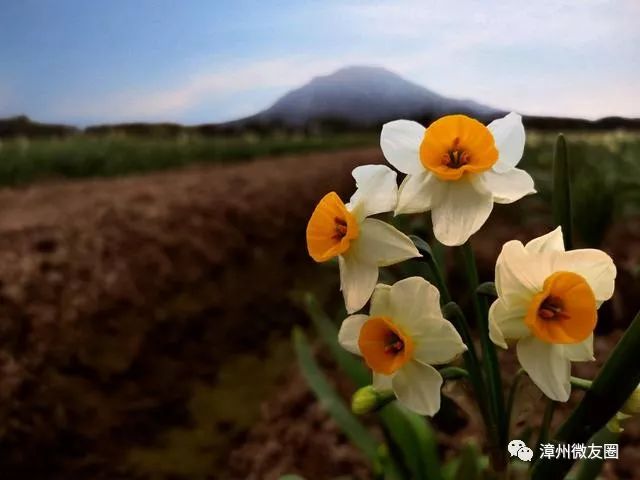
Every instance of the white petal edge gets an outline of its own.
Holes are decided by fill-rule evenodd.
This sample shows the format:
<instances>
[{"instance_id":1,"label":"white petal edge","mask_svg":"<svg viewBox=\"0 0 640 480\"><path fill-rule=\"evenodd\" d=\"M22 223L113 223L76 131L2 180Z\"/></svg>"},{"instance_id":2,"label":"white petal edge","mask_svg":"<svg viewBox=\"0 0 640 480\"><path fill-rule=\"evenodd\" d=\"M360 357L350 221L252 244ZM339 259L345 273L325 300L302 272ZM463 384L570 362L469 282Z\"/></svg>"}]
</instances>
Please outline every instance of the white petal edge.
<instances>
[{"instance_id":1,"label":"white petal edge","mask_svg":"<svg viewBox=\"0 0 640 480\"><path fill-rule=\"evenodd\" d=\"M394 323L400 327L407 335L412 336L424 333L439 321L443 319L440 306L440 294L437 288L421 277L414 276L399 281L392 285L389 292L389 303L390 315Z\"/></svg>"},{"instance_id":2,"label":"white petal edge","mask_svg":"<svg viewBox=\"0 0 640 480\"><path fill-rule=\"evenodd\" d=\"M491 170L475 175L471 177L475 187L481 192L486 191L492 193L494 203L505 204L512 203L530 194L536 193L532 177L524 170L514 168L503 173L498 173Z\"/></svg>"},{"instance_id":3,"label":"white petal edge","mask_svg":"<svg viewBox=\"0 0 640 480\"><path fill-rule=\"evenodd\" d=\"M594 337L592 333L588 338L581 342L574 344L563 345L565 356L571 361L595 361L594 350Z\"/></svg>"},{"instance_id":4,"label":"white petal edge","mask_svg":"<svg viewBox=\"0 0 640 480\"><path fill-rule=\"evenodd\" d=\"M497 345L505 349L508 348L507 340L517 340L529 336L531 332L524 322L527 310L527 306L525 302L508 308L500 298L494 301L489 310L489 335L491 340Z\"/></svg>"},{"instance_id":5,"label":"white petal edge","mask_svg":"<svg viewBox=\"0 0 640 480\"><path fill-rule=\"evenodd\" d=\"M517 356L520 363L531 379L546 396L555 401L566 402L569 398L571 389L570 380L571 363L564 355L564 349L562 345L548 344L532 336L520 340L517 345Z\"/></svg>"},{"instance_id":6,"label":"white petal edge","mask_svg":"<svg viewBox=\"0 0 640 480\"><path fill-rule=\"evenodd\" d=\"M370 307L370 316L374 317L379 316L391 316L391 310L389 297L391 286L384 284L377 284L371 298Z\"/></svg>"},{"instance_id":7,"label":"white petal edge","mask_svg":"<svg viewBox=\"0 0 640 480\"><path fill-rule=\"evenodd\" d=\"M384 155L388 162L398 170L407 174L416 174L425 170L420 161L419 149L424 137L425 128L420 124L416 122L407 120L396 120L383 125L381 133L380 144Z\"/></svg>"},{"instance_id":8,"label":"white petal edge","mask_svg":"<svg viewBox=\"0 0 640 480\"><path fill-rule=\"evenodd\" d=\"M545 235L530 240L525 246L526 251L531 254L535 254L545 252L557 252L555 251L564 252L565 250L562 229L559 225L557 228Z\"/></svg>"},{"instance_id":9,"label":"white petal edge","mask_svg":"<svg viewBox=\"0 0 640 480\"><path fill-rule=\"evenodd\" d=\"M373 264L379 266L386 266L401 262L408 259L421 256L411 239L403 233L387 223L376 219L368 218L360 222L360 233L357 239L352 242L348 253L357 257L360 261Z\"/></svg>"},{"instance_id":10,"label":"white petal edge","mask_svg":"<svg viewBox=\"0 0 640 480\"><path fill-rule=\"evenodd\" d=\"M428 365L424 365L415 361L409 361L399 370L395 374L392 379L392 386L399 403L417 414L432 416L440 409L441 395L440 391L443 381L441 376L436 369Z\"/></svg>"},{"instance_id":11,"label":"white petal edge","mask_svg":"<svg viewBox=\"0 0 640 480\"><path fill-rule=\"evenodd\" d=\"M357 315L352 315L343 320L338 335L338 341L343 348L354 354L361 355L358 343L361 329L364 324L369 318L369 316L362 314L355 314Z\"/></svg>"},{"instance_id":12,"label":"white petal edge","mask_svg":"<svg viewBox=\"0 0 640 480\"><path fill-rule=\"evenodd\" d=\"M340 281L346 309L349 314L353 313L361 309L366 304L374 290L378 277L378 267L375 265L361 262L353 255L349 252L339 257Z\"/></svg>"},{"instance_id":13,"label":"white petal edge","mask_svg":"<svg viewBox=\"0 0 640 480\"><path fill-rule=\"evenodd\" d=\"M356 191L351 198L348 207L351 212L360 220L368 216L395 210L398 196L397 177L397 173L385 165L362 165L353 170L352 175L356 182Z\"/></svg>"},{"instance_id":14,"label":"white petal edge","mask_svg":"<svg viewBox=\"0 0 640 480\"><path fill-rule=\"evenodd\" d=\"M448 246L459 246L466 242L470 236L477 232L487 220L493 208L493 200L491 194L478 192L469 181L462 180L446 182L439 203L432 208L432 219L434 235L440 242Z\"/></svg>"},{"instance_id":15,"label":"white petal edge","mask_svg":"<svg viewBox=\"0 0 640 480\"><path fill-rule=\"evenodd\" d=\"M372 385L375 390L380 391L389 391L393 389L392 384L393 375L387 375L376 373L374 371L372 378Z\"/></svg>"},{"instance_id":16,"label":"white petal edge","mask_svg":"<svg viewBox=\"0 0 640 480\"><path fill-rule=\"evenodd\" d=\"M545 280L552 272L552 259L542 256L529 254L520 241L513 240L504 244L496 262L495 284L500 299L505 302L506 306L529 304L532 296L541 291Z\"/></svg>"},{"instance_id":17,"label":"white petal edge","mask_svg":"<svg viewBox=\"0 0 640 480\"><path fill-rule=\"evenodd\" d=\"M440 201L440 197L443 191L442 182L429 172L425 171L414 175L407 175L402 182L399 189L397 205L394 214L409 214L429 211L435 205Z\"/></svg>"},{"instance_id":18,"label":"white petal edge","mask_svg":"<svg viewBox=\"0 0 640 480\"><path fill-rule=\"evenodd\" d=\"M525 143L525 132L521 116L515 112L511 112L504 117L493 121L487 126L493 135L498 153L498 159L493 168L494 172L503 173L515 167L519 162L523 155Z\"/></svg>"},{"instance_id":19,"label":"white petal edge","mask_svg":"<svg viewBox=\"0 0 640 480\"><path fill-rule=\"evenodd\" d=\"M603 302L611 298L614 292L617 269L610 256L604 252L596 249L581 249L564 252L558 252L554 254L553 267L554 271L568 271L576 273L583 276L593 291L599 306Z\"/></svg>"},{"instance_id":20,"label":"white petal edge","mask_svg":"<svg viewBox=\"0 0 640 480\"><path fill-rule=\"evenodd\" d=\"M427 330L420 334L413 335L414 349L414 359L419 362L428 365L442 365L450 362L467 350L467 348L453 325L445 319L440 319L442 320L429 322Z\"/></svg>"}]
</instances>

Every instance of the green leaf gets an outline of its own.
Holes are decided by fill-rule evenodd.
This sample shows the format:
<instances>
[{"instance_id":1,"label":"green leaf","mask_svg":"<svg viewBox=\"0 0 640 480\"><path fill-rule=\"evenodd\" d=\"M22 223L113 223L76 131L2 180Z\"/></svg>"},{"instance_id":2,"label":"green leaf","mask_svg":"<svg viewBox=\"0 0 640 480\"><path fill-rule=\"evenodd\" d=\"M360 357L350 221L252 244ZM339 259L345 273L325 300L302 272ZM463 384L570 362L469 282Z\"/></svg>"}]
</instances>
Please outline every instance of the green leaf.
<instances>
[{"instance_id":1,"label":"green leaf","mask_svg":"<svg viewBox=\"0 0 640 480\"><path fill-rule=\"evenodd\" d=\"M489 416L490 422L487 426L491 433L491 443L496 453L493 458L497 468L502 468L506 463L506 457L503 449L507 442L508 430L507 420L504 418L505 406L500 367L495 346L489 337L488 312L488 305L485 297L478 295L479 280L475 256L471 245L468 240L460 247L460 251L464 268L470 289L476 319L478 323L482 350L483 365L485 369L489 402Z\"/></svg>"},{"instance_id":2,"label":"green leaf","mask_svg":"<svg viewBox=\"0 0 640 480\"><path fill-rule=\"evenodd\" d=\"M303 297L302 301L303 305L323 343L328 347L333 357L341 370L359 387L361 387L369 384L371 380L371 374L359 358L342 348L338 341L338 329L335 325L322 309L313 295L307 292Z\"/></svg>"},{"instance_id":3,"label":"green leaf","mask_svg":"<svg viewBox=\"0 0 640 480\"><path fill-rule=\"evenodd\" d=\"M615 348L579 404L560 428L553 439L557 443L585 443L594 435L605 426L608 421L619 411L640 382L640 364L637 360L637 353L640 349L640 311ZM533 470L533 480L541 480L551 478L560 478L569 470L573 462L569 459L545 459L538 460Z\"/></svg>"},{"instance_id":4,"label":"green leaf","mask_svg":"<svg viewBox=\"0 0 640 480\"><path fill-rule=\"evenodd\" d=\"M577 473L574 478L574 480L596 480L598 477L604 465L604 459L600 458L595 458L593 459L584 459L578 462ZM619 434L610 431L605 427L598 432L590 439L589 444L602 445L606 443L618 443L619 438Z\"/></svg>"},{"instance_id":5,"label":"green leaf","mask_svg":"<svg viewBox=\"0 0 640 480\"><path fill-rule=\"evenodd\" d=\"M306 480L302 477L294 474L287 474L280 477L279 476L279 480Z\"/></svg>"},{"instance_id":6,"label":"green leaf","mask_svg":"<svg viewBox=\"0 0 640 480\"><path fill-rule=\"evenodd\" d=\"M453 480L475 480L479 479L482 471L481 458L482 457L477 447L472 442L463 446L458 462L458 466Z\"/></svg>"},{"instance_id":7,"label":"green leaf","mask_svg":"<svg viewBox=\"0 0 640 480\"><path fill-rule=\"evenodd\" d=\"M329 413L352 443L359 448L370 461L375 464L378 460L378 443L372 437L368 431L350 411L329 383L319 367L312 353L308 341L300 328L293 328L293 342L302 374L321 404Z\"/></svg>"},{"instance_id":8,"label":"green leaf","mask_svg":"<svg viewBox=\"0 0 640 480\"><path fill-rule=\"evenodd\" d=\"M397 404L392 404L385 407L380 413L385 432L393 443L397 447L402 458L403 463L409 470L413 479L443 480L439 462L436 436L427 419L411 412Z\"/></svg>"},{"instance_id":9,"label":"green leaf","mask_svg":"<svg viewBox=\"0 0 640 480\"><path fill-rule=\"evenodd\" d=\"M496 297L498 296L495 284L494 282L484 282L477 287L476 292L478 294L491 297Z\"/></svg>"},{"instance_id":10,"label":"green leaf","mask_svg":"<svg viewBox=\"0 0 640 480\"><path fill-rule=\"evenodd\" d=\"M412 241L420 253L425 257L429 257L433 258L433 252L429 244L425 240L421 238L416 235L409 235L409 237Z\"/></svg>"},{"instance_id":11,"label":"green leaf","mask_svg":"<svg viewBox=\"0 0 640 480\"><path fill-rule=\"evenodd\" d=\"M554 223L562 227L564 239L565 249L569 250L573 248L573 234L572 213L571 190L571 184L569 160L566 139L561 133L557 138L554 151L553 170L553 194L552 199Z\"/></svg>"}]
</instances>

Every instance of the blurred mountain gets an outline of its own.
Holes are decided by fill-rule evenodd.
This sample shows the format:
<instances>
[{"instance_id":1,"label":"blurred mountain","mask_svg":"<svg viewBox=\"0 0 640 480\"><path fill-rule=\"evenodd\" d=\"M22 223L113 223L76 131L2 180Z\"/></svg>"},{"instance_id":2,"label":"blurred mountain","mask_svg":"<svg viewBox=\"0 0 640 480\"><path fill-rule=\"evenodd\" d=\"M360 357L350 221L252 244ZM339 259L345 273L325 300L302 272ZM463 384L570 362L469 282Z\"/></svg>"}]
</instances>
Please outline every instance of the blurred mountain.
<instances>
[{"instance_id":1,"label":"blurred mountain","mask_svg":"<svg viewBox=\"0 0 640 480\"><path fill-rule=\"evenodd\" d=\"M370 126L394 119L403 118L434 118L451 113L464 113L481 119L497 117L505 112L470 100L462 100L445 97L419 85L406 80L400 76L381 67L351 66L340 69L329 75L316 77L307 84L284 95L269 108L257 114L232 123L276 123L288 126L299 127L317 121L332 119L338 120L357 126Z\"/></svg>"},{"instance_id":2,"label":"blurred mountain","mask_svg":"<svg viewBox=\"0 0 640 480\"><path fill-rule=\"evenodd\" d=\"M310 133L378 129L382 123L401 118L415 120L425 125L446 114L463 113L485 122L504 115L505 111L467 99L455 99L444 96L411 82L392 72L381 67L363 66L347 66L327 75L315 77L305 85L287 93L266 110L238 120L222 123L206 123L198 125L184 125L166 122L138 122L116 123L88 126L82 129L67 125L39 123L23 116L0 119L0 138L23 137L61 137L81 133L95 135L124 134L143 137L166 136L177 136L185 134L194 134L206 136L223 136L249 131L261 134L279 130L303 131ZM564 117L536 116L527 115L523 117L525 127L544 130L608 130L618 128L640 130L640 118L607 117L596 120Z\"/></svg>"},{"instance_id":3,"label":"blurred mountain","mask_svg":"<svg viewBox=\"0 0 640 480\"><path fill-rule=\"evenodd\" d=\"M79 132L77 128L69 125L57 124L50 124L33 121L28 117L23 115L0 119L0 138L8 138L21 136L30 138L43 137L65 137Z\"/></svg>"}]
</instances>

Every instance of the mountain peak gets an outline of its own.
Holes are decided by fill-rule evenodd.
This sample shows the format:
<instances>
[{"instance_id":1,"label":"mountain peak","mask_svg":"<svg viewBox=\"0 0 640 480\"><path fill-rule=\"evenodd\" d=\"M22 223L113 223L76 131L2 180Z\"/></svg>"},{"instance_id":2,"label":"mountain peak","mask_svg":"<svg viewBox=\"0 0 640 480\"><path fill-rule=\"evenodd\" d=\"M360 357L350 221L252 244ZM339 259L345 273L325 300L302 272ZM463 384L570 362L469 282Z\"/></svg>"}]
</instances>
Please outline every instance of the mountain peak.
<instances>
[{"instance_id":1,"label":"mountain peak","mask_svg":"<svg viewBox=\"0 0 640 480\"><path fill-rule=\"evenodd\" d=\"M393 119L406 118L410 119L435 117L450 113L465 113L483 118L499 115L500 111L470 101L447 98L409 81L397 74L379 66L356 65L343 67L330 74L313 78L309 83L284 95L271 107L251 118L264 122L277 122L292 126L303 126L315 121L331 119L345 121L357 126L373 126Z\"/></svg>"}]
</instances>

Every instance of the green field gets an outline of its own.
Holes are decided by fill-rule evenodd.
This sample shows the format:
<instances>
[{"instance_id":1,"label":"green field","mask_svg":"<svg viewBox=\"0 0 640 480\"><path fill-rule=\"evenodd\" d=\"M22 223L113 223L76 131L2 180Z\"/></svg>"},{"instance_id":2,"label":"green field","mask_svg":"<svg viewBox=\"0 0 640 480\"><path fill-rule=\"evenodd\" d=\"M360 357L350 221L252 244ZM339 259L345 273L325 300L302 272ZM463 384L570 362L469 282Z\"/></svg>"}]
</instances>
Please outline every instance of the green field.
<instances>
[{"instance_id":1,"label":"green field","mask_svg":"<svg viewBox=\"0 0 640 480\"><path fill-rule=\"evenodd\" d=\"M77 178L114 176L168 169L195 163L222 163L239 161L261 156L333 150L374 144L378 141L374 134L350 133L330 136L275 135L264 136L246 135L227 138L186 135L171 137L140 137L115 134L102 136L78 135L64 138L38 139L21 138L8 140L0 140L0 185L19 185L38 180L57 178Z\"/></svg>"},{"instance_id":2,"label":"green field","mask_svg":"<svg viewBox=\"0 0 640 480\"><path fill-rule=\"evenodd\" d=\"M55 139L29 139L21 138L0 141L0 185L20 185L39 180L112 176L160 170L198 163L230 163L262 156L317 151L328 151L352 147L378 145L378 135L374 133L354 133L312 136L276 134L259 136L255 134L229 137L209 137L194 135L184 135L172 137L136 137L119 133L103 136L79 135ZM640 212L640 132L611 131L594 133L573 132L567 135L573 175L573 194L576 216L575 221L577 229L589 244L598 245L606 229L616 218ZM556 133L528 132L526 152L519 166L533 174L540 197L548 201L551 191L551 167Z\"/></svg>"}]
</instances>

